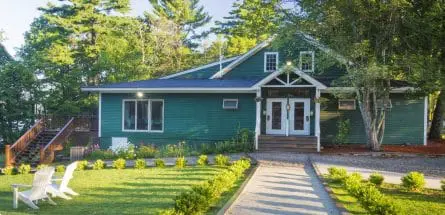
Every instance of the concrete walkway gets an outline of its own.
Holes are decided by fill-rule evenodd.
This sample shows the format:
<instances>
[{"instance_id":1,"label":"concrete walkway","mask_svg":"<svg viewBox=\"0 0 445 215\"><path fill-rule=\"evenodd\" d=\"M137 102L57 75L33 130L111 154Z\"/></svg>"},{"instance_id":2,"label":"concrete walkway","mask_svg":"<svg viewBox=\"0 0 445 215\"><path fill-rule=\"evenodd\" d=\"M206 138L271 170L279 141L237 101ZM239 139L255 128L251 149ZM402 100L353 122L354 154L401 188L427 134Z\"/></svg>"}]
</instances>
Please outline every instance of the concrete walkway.
<instances>
[{"instance_id":1,"label":"concrete walkway","mask_svg":"<svg viewBox=\"0 0 445 215\"><path fill-rule=\"evenodd\" d=\"M311 165L293 164L283 165L279 164L275 165L269 163L265 164L260 164L256 172L246 186L244 191L234 203L230 209L226 214L248 215L253 214L258 215L263 214L339 214L339 213L333 201L323 188L321 183L316 176L314 170Z\"/></svg>"},{"instance_id":2,"label":"concrete walkway","mask_svg":"<svg viewBox=\"0 0 445 215\"><path fill-rule=\"evenodd\" d=\"M384 177L384 182L394 184L401 184L401 178L407 174L408 173L403 173L390 171L386 171L369 168L356 167L337 164L331 164L320 162L314 162L314 163L319 170L321 174L328 174L328 170L326 170L330 167L336 167L345 168L348 172L349 173L356 172L361 173L364 178L367 179L372 173L377 172L383 175ZM432 176L425 176L425 180L426 182L425 186L426 188L437 189L441 189L441 183L440 181L444 178ZM422 172L421 169L420 172Z\"/></svg>"}]
</instances>

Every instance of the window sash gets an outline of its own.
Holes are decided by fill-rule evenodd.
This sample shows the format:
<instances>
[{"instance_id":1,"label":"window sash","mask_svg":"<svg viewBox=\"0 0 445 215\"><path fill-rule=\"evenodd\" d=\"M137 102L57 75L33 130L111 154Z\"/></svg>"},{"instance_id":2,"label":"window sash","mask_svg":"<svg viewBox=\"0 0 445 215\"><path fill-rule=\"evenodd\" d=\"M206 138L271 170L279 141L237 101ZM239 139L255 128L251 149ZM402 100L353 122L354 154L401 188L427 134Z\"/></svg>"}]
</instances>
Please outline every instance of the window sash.
<instances>
[{"instance_id":1,"label":"window sash","mask_svg":"<svg viewBox=\"0 0 445 215\"><path fill-rule=\"evenodd\" d=\"M238 99L223 99L223 109L238 109L238 103L239 105ZM226 105L228 104L233 104L231 105Z\"/></svg>"},{"instance_id":2,"label":"window sash","mask_svg":"<svg viewBox=\"0 0 445 215\"><path fill-rule=\"evenodd\" d=\"M338 110L356 110L356 100L354 99L339 99L338 102Z\"/></svg>"},{"instance_id":3,"label":"window sash","mask_svg":"<svg viewBox=\"0 0 445 215\"><path fill-rule=\"evenodd\" d=\"M274 72L278 70L278 53L276 52L266 52L264 58L264 71L267 72Z\"/></svg>"}]
</instances>

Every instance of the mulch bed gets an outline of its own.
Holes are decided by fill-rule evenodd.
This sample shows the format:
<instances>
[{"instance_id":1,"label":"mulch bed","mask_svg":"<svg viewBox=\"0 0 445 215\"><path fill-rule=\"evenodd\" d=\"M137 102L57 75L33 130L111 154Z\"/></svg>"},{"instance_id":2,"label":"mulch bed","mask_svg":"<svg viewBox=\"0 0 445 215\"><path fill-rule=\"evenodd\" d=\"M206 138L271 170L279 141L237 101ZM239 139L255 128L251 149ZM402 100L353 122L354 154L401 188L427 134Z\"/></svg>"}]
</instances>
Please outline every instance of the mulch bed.
<instances>
[{"instance_id":1,"label":"mulch bed","mask_svg":"<svg viewBox=\"0 0 445 215\"><path fill-rule=\"evenodd\" d=\"M383 152L409 153L418 154L427 154L432 155L445 154L445 140L429 140L427 146L421 146L415 145L417 146L397 145L383 145ZM342 146L324 146L322 153L332 154L339 153L357 153L372 152L366 145L344 145Z\"/></svg>"}]
</instances>

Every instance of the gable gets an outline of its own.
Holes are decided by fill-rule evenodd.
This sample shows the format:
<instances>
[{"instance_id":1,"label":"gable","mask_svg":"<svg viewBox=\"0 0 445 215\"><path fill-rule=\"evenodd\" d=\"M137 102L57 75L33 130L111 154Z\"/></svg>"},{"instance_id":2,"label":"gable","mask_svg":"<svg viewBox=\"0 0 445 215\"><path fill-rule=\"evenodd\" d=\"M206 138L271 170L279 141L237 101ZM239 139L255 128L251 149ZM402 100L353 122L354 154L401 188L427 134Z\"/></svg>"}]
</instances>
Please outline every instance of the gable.
<instances>
[{"instance_id":1,"label":"gable","mask_svg":"<svg viewBox=\"0 0 445 215\"><path fill-rule=\"evenodd\" d=\"M216 61L209 64L194 68L180 72L160 78L161 79L208 79L214 74L220 70L220 61ZM223 68L227 66L238 58L238 56L222 60L221 63Z\"/></svg>"}]
</instances>

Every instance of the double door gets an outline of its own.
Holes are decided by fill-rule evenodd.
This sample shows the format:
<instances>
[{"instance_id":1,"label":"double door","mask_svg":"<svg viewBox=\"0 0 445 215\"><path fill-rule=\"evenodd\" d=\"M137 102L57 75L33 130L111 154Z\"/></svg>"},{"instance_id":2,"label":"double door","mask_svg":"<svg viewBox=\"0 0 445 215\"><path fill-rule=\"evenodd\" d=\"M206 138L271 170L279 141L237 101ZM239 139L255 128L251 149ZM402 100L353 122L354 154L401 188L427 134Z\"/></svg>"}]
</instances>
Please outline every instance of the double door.
<instances>
[{"instance_id":1,"label":"double door","mask_svg":"<svg viewBox=\"0 0 445 215\"><path fill-rule=\"evenodd\" d=\"M296 98L271 98L266 100L267 104L266 111L267 111L266 120L266 134L279 135L310 135L310 99Z\"/></svg>"}]
</instances>

